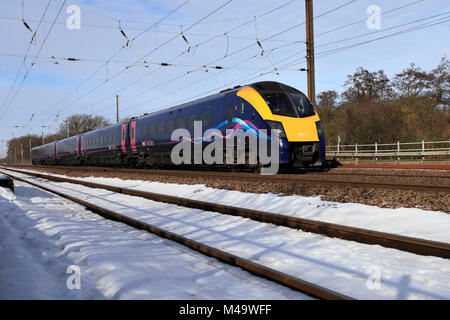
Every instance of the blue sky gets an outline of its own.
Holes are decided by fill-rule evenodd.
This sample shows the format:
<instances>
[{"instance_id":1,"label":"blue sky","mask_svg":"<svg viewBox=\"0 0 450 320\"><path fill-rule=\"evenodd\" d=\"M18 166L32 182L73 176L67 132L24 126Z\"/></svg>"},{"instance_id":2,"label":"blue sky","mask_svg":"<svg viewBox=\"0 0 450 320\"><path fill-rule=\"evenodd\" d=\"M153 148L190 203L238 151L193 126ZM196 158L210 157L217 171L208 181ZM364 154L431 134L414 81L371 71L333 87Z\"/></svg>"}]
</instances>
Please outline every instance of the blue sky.
<instances>
[{"instance_id":1,"label":"blue sky","mask_svg":"<svg viewBox=\"0 0 450 320\"><path fill-rule=\"evenodd\" d=\"M44 129L47 133L56 131L61 120L74 113L100 114L115 120L115 93L120 95L121 117L136 115L178 104L219 90L223 86L232 86L264 80L280 81L307 92L305 72L294 70L305 66L304 57L305 26L301 25L279 35L275 35L303 22L305 16L304 1L235 0L186 32L185 36L193 48L187 54L188 44L177 34L228 1L191 0L156 27L137 37L133 46L124 48L106 65L106 61L127 42L119 31L119 23L129 38L137 36L185 1L181 0L150 1L140 0L119 1L115 0L67 1L45 43L40 55L13 101L5 100L31 38L31 34L22 23L22 0L3 0L0 4L0 27L3 33L0 42L0 117L6 108L6 113L0 120L0 156L5 154L5 140L28 133L40 134ZM450 46L450 25L448 21L440 24L376 41L322 57L320 53L390 34L450 16L450 2L443 0L398 0L392 1L356 0L315 0L313 15L317 16L344 5L338 9L315 19L315 34L329 33L316 37L316 93L332 89L341 92L347 76L361 66L371 71L384 70L390 78L413 62L425 70L433 69L444 55L448 55ZM26 63L28 69L64 0L52 0L37 34L38 41L31 45ZM35 30L47 4L48 0L24 0L24 20ZM67 7L74 4L81 8L81 30L70 30L66 27ZM381 9L381 29L369 30L365 22L369 15L366 11L371 4ZM71 62L59 59L58 64L51 63L50 55L60 58L71 57L96 61ZM225 70L203 69L202 64L235 67ZM141 64L125 68L151 52L145 59L150 63L147 68ZM396 28L392 27L439 14L441 16ZM23 68L12 91L16 90L26 72ZM285 3L289 3L284 7L262 17L260 15ZM160 68L156 63L170 61L174 66ZM329 43L360 35L361 37L333 44ZM261 49L256 42L256 38L261 41L265 54L261 56ZM353 25L332 32L328 31L353 23ZM246 22L244 26L224 35L228 31ZM250 47L232 55L227 55L248 46ZM274 67L280 69L278 75L272 72ZM292 62L287 71L281 67ZM173 37L171 41L159 48L159 46ZM404 6L392 12L388 11Z\"/></svg>"}]
</instances>

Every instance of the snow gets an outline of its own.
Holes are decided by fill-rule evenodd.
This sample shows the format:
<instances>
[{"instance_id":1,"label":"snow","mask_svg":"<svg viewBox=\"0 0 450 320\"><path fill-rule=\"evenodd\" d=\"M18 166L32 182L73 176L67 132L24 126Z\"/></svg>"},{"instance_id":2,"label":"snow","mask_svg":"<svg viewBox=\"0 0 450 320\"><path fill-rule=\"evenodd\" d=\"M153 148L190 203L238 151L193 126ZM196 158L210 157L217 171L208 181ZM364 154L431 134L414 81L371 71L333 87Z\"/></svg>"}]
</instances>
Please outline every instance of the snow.
<instances>
[{"instance_id":1,"label":"snow","mask_svg":"<svg viewBox=\"0 0 450 320\"><path fill-rule=\"evenodd\" d=\"M302 294L283 287L277 284L254 276L238 268L232 267L193 251L185 247L143 231L137 230L120 223L107 220L85 209L79 205L16 180L16 195L8 190L0 187L0 299L263 299L311 299ZM71 274L65 273L70 265L80 266L81 276L81 289L68 290L66 283Z\"/></svg>"},{"instance_id":2,"label":"snow","mask_svg":"<svg viewBox=\"0 0 450 320\"><path fill-rule=\"evenodd\" d=\"M114 193L109 191L64 183L46 182L45 185L66 193L217 248L359 299L450 299L450 261L441 258L421 256L383 247L330 238L232 216L181 207ZM440 241L449 242L448 215L438 212L426 213L418 209L385 209L355 204L340 204L323 202L317 197L310 198L297 196L283 197L271 194L253 194L207 188L203 185L177 185L142 181L99 178L87 178L86 180L155 192L194 198L208 201L278 212L337 223L347 223L372 229L389 229L406 235L421 236ZM133 294L117 296L109 292L121 292L119 288L127 287L127 280L123 281L113 270L102 276L98 275L93 281L97 290L104 292L106 297L134 297ZM114 241L111 232L107 235L103 233L102 245L127 255L140 245L133 243L126 247L127 241L121 240L114 249L106 245ZM98 249L89 242L81 246L83 250L79 253L69 250L76 263L84 265L82 256L91 250L102 256L106 248ZM112 252L103 260L95 261L93 253L87 260L93 268L104 263L108 259L119 263ZM91 227L86 227L88 234L78 236L75 231L65 241L84 241L94 235L88 232ZM378 289L370 286L373 270L378 270L381 277ZM210 281L200 290L196 291L196 298L217 281ZM166 278L173 273L162 269L157 279ZM56 225L57 229L71 228L73 222L61 222L62 226ZM220 277L216 278L228 289L229 283ZM180 287L180 282L171 284L175 290ZM232 295L226 297L239 299L234 290ZM209 293L205 298L218 298ZM125 273L129 270L125 265L121 271ZM98 277L103 279L102 285L98 285ZM92 218L96 225L101 223L96 219ZM145 241L146 249L149 241ZM245 298L252 298L245 294Z\"/></svg>"}]
</instances>

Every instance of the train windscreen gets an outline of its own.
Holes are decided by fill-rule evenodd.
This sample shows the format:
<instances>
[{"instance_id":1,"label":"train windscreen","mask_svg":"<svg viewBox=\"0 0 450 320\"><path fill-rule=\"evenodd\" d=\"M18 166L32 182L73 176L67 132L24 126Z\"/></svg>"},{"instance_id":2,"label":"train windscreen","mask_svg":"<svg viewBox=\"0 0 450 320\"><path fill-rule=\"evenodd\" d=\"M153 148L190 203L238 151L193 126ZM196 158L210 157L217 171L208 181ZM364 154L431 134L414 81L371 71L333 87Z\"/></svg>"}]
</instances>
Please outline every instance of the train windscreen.
<instances>
[{"instance_id":1,"label":"train windscreen","mask_svg":"<svg viewBox=\"0 0 450 320\"><path fill-rule=\"evenodd\" d=\"M306 97L302 94L298 93L288 93L295 107L299 117L305 117L314 115L315 112L313 107Z\"/></svg>"},{"instance_id":2,"label":"train windscreen","mask_svg":"<svg viewBox=\"0 0 450 320\"><path fill-rule=\"evenodd\" d=\"M279 115L291 117L308 117L314 115L315 111L313 106L304 94L297 90L281 83L266 81L268 82L260 82L252 84L252 85L261 95L271 110L274 115Z\"/></svg>"},{"instance_id":3,"label":"train windscreen","mask_svg":"<svg viewBox=\"0 0 450 320\"><path fill-rule=\"evenodd\" d=\"M297 117L295 112L289 99L285 93L281 92L267 92L262 94L267 104L271 110L273 114L293 117Z\"/></svg>"}]
</instances>

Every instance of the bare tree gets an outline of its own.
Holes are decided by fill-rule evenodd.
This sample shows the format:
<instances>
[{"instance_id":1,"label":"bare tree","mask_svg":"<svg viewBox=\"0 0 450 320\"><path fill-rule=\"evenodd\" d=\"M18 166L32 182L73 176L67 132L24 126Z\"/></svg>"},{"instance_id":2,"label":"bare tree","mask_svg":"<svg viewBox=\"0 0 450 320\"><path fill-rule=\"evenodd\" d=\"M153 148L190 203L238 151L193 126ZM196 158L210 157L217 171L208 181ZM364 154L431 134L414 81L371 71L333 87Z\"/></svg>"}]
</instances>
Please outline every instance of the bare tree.
<instances>
[{"instance_id":1,"label":"bare tree","mask_svg":"<svg viewBox=\"0 0 450 320\"><path fill-rule=\"evenodd\" d=\"M392 97L394 93L389 80L382 69L375 72L370 72L360 66L353 75L349 75L347 80L343 86L347 89L342 93L342 97L347 101L358 101L367 99L372 100L383 100Z\"/></svg>"},{"instance_id":2,"label":"bare tree","mask_svg":"<svg viewBox=\"0 0 450 320\"><path fill-rule=\"evenodd\" d=\"M61 123L57 134L63 137L71 136L84 133L90 131L102 128L111 125L111 122L102 116L94 116L86 114L76 114L67 118Z\"/></svg>"},{"instance_id":3,"label":"bare tree","mask_svg":"<svg viewBox=\"0 0 450 320\"><path fill-rule=\"evenodd\" d=\"M450 106L450 61L444 56L438 66L434 69L428 74L429 78L429 83L430 93L436 102L437 105L442 107L449 108Z\"/></svg>"},{"instance_id":4,"label":"bare tree","mask_svg":"<svg viewBox=\"0 0 450 320\"><path fill-rule=\"evenodd\" d=\"M418 67L416 67L414 63L411 63L409 67L405 69L400 73L396 74L392 82L393 86L397 91L400 96L405 97L414 97L422 94L430 87L429 80L429 75Z\"/></svg>"}]
</instances>

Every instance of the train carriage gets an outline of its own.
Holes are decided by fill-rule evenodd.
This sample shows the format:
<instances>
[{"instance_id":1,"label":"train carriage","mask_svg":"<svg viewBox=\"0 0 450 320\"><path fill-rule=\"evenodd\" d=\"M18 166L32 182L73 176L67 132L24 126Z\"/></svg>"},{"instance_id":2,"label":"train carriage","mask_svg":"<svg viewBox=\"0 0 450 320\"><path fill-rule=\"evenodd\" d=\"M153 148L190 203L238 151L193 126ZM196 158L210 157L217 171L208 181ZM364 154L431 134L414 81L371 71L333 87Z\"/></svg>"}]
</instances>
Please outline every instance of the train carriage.
<instances>
[{"instance_id":1,"label":"train carriage","mask_svg":"<svg viewBox=\"0 0 450 320\"><path fill-rule=\"evenodd\" d=\"M277 131L279 138L279 162L281 166L290 169L307 167L314 164L325 164L325 143L324 132L318 115L314 107L303 93L296 89L278 82L259 82L242 87L238 86L201 99L149 114L107 127L57 142L54 146L60 145L57 150L63 149L65 144L76 140L76 150L70 149L71 153L51 160L48 156L41 157L39 153L33 153L33 163L60 164L108 165L159 167L172 166L171 155L172 149L177 141L171 141L173 130L180 128L187 130L188 136L181 139L191 139L192 145L200 143L204 149L211 141L203 136L207 129L216 129L224 139L236 139L229 131L234 132L238 129L260 137L263 128L269 132L268 139L270 141L270 130ZM202 132L195 132L194 121L202 121ZM246 157L250 149L246 144Z\"/></svg>"},{"instance_id":2,"label":"train carriage","mask_svg":"<svg viewBox=\"0 0 450 320\"><path fill-rule=\"evenodd\" d=\"M58 141L55 145L56 150L55 155L55 159L57 164L68 165L73 165L78 164L79 148L79 136L74 136Z\"/></svg>"},{"instance_id":3,"label":"train carriage","mask_svg":"<svg viewBox=\"0 0 450 320\"><path fill-rule=\"evenodd\" d=\"M78 163L84 165L120 165L125 152L121 148L122 143L121 134L122 123L89 132L80 135L79 144L79 158Z\"/></svg>"},{"instance_id":4,"label":"train carriage","mask_svg":"<svg viewBox=\"0 0 450 320\"><path fill-rule=\"evenodd\" d=\"M57 164L55 154L56 156L56 142L52 142L47 144L33 148L32 151L32 164L37 165L47 164L49 165L53 164Z\"/></svg>"}]
</instances>

